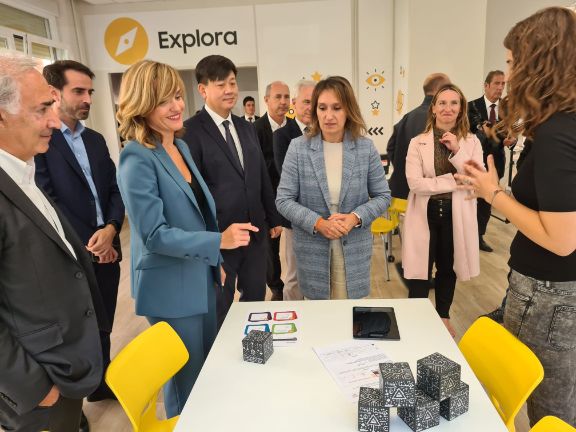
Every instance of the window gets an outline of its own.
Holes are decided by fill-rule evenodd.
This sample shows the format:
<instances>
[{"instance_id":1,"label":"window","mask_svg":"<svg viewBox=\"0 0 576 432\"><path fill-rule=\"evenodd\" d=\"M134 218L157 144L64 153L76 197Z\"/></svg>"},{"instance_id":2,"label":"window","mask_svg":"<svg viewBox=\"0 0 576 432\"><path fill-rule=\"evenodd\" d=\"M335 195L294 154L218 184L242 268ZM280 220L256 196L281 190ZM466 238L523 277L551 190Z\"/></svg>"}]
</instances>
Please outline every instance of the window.
<instances>
[{"instance_id":1,"label":"window","mask_svg":"<svg viewBox=\"0 0 576 432\"><path fill-rule=\"evenodd\" d=\"M47 17L41 16L9 6L4 4L0 4L0 48L18 51L42 60L44 64L48 64L54 61L68 58L66 46L54 40L50 25L52 21Z\"/></svg>"}]
</instances>

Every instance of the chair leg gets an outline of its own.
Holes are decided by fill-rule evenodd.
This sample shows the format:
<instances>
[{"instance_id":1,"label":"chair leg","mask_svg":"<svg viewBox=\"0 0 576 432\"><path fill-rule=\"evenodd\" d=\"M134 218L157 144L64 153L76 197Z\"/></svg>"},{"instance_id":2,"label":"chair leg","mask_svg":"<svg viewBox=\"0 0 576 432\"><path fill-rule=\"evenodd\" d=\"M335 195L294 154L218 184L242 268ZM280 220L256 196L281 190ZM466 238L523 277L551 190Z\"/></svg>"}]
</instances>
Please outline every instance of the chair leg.
<instances>
[{"instance_id":1,"label":"chair leg","mask_svg":"<svg viewBox=\"0 0 576 432\"><path fill-rule=\"evenodd\" d=\"M390 281L389 267L388 258L388 250L385 236L381 234L382 242L383 240L384 254L386 270L386 280L389 281Z\"/></svg>"}]
</instances>

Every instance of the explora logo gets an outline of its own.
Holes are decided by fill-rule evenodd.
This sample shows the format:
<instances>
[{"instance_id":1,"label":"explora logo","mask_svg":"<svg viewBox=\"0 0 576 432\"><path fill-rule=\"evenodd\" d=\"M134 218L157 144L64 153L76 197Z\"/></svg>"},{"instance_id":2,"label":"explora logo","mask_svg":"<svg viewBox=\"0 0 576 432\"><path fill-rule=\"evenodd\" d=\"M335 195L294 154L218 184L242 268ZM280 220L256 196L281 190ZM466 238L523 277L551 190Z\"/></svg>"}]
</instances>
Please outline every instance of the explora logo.
<instances>
[{"instance_id":1,"label":"explora logo","mask_svg":"<svg viewBox=\"0 0 576 432\"><path fill-rule=\"evenodd\" d=\"M105 32L104 40L106 49L111 57L120 64L126 65L130 65L144 58L148 51L148 37L144 28L138 21L127 17L123 17L114 20L110 23Z\"/></svg>"},{"instance_id":2,"label":"explora logo","mask_svg":"<svg viewBox=\"0 0 576 432\"><path fill-rule=\"evenodd\" d=\"M221 42L227 45L237 45L237 31L217 32L212 33L208 32L202 33L197 29L194 33L170 34L169 32L165 31L158 32L159 45L160 49L182 48L184 53L187 53L188 48L194 47L211 46L219 46Z\"/></svg>"}]
</instances>

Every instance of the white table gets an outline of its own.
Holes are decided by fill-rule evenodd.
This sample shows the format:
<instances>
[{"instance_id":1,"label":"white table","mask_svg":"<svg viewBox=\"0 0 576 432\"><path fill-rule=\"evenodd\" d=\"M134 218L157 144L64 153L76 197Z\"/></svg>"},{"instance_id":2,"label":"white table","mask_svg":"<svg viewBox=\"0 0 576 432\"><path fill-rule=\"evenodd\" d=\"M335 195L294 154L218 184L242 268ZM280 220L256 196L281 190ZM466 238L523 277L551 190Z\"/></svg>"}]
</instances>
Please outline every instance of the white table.
<instances>
[{"instance_id":1,"label":"white table","mask_svg":"<svg viewBox=\"0 0 576 432\"><path fill-rule=\"evenodd\" d=\"M462 365L462 380L470 385L470 408L467 413L451 421L440 418L440 425L429 430L441 432L507 432L507 429L429 301L425 299L364 300L234 303L231 308L184 409L175 432L201 431L206 432L218 432L222 431L247 432L283 431L290 432L312 431L349 432L357 431L357 406L346 398L312 349L352 339L352 306L390 306L395 308L402 341L387 341L377 342L393 361L408 361L415 375L417 360L435 352L439 352ZM277 348L265 365L244 362L242 358L242 330L249 312L295 310L301 314L297 346ZM391 432L411 431L391 408Z\"/></svg>"}]
</instances>

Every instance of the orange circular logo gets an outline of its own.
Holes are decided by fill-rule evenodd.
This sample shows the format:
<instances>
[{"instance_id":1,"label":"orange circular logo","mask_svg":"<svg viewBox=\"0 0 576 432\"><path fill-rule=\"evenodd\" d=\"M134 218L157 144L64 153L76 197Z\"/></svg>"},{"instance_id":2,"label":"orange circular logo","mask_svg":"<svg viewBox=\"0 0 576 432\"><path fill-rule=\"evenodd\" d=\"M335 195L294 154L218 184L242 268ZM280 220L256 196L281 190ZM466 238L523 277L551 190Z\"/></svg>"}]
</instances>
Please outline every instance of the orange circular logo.
<instances>
[{"instance_id":1,"label":"orange circular logo","mask_svg":"<svg viewBox=\"0 0 576 432\"><path fill-rule=\"evenodd\" d=\"M130 18L123 17L114 20L108 26L105 32L104 40L106 49L110 56L117 62L124 65L130 65L144 58L148 51L148 37L144 28L140 23L135 20Z\"/></svg>"}]
</instances>

